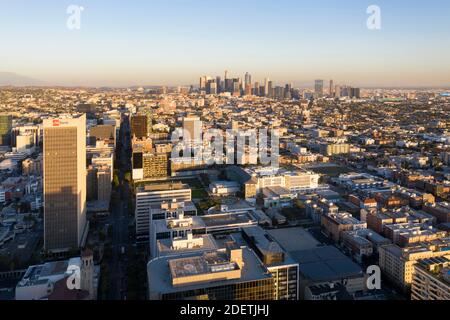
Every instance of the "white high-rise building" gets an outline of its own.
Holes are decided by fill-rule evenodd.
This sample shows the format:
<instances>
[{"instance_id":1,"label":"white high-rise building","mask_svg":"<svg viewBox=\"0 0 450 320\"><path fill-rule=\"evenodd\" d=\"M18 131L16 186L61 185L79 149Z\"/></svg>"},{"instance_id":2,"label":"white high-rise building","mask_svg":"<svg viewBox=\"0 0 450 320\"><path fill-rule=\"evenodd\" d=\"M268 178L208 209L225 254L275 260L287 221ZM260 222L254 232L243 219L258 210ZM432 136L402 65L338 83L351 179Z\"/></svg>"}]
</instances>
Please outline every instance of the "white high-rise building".
<instances>
[{"instance_id":1,"label":"white high-rise building","mask_svg":"<svg viewBox=\"0 0 450 320\"><path fill-rule=\"evenodd\" d=\"M267 96L265 97L269 96L269 85L270 79L268 78L265 79L264 92L264 96Z\"/></svg>"},{"instance_id":2,"label":"white high-rise building","mask_svg":"<svg viewBox=\"0 0 450 320\"><path fill-rule=\"evenodd\" d=\"M150 213L152 205L157 205L167 201L173 201L174 199L179 202L185 202L186 206L192 199L192 191L188 186L180 183L176 184L166 183L161 184L147 185L136 188L136 205L135 209L136 229L136 235L138 239L147 239L149 235L150 225L151 220Z\"/></svg>"}]
</instances>

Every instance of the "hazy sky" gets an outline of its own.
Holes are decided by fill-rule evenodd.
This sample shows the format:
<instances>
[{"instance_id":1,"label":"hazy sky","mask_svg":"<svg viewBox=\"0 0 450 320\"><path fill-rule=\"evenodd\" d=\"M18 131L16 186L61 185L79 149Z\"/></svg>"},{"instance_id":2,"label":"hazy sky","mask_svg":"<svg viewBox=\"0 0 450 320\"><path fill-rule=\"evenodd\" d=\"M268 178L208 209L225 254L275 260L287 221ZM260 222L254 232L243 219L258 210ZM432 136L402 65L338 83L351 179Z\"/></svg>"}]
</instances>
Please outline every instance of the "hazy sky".
<instances>
[{"instance_id":1,"label":"hazy sky","mask_svg":"<svg viewBox=\"0 0 450 320\"><path fill-rule=\"evenodd\" d=\"M242 76L247 71L251 73L254 81L269 77L277 83L292 82L297 85L311 84L316 77L357 86L450 86L450 0L323 0L319 1L285 0L132 0L125 1L101 0L42 0L38 1L20 0L0 0L0 71L13 72L56 84L93 86L112 85L126 86L135 84L150 85L156 84L177 85L196 84L202 74L223 76L224 70L228 68L230 76ZM65 24L69 16L66 11L70 4L83 6L80 30L69 30ZM367 7L374 4L381 8L381 30L373 31L366 29Z\"/></svg>"}]
</instances>

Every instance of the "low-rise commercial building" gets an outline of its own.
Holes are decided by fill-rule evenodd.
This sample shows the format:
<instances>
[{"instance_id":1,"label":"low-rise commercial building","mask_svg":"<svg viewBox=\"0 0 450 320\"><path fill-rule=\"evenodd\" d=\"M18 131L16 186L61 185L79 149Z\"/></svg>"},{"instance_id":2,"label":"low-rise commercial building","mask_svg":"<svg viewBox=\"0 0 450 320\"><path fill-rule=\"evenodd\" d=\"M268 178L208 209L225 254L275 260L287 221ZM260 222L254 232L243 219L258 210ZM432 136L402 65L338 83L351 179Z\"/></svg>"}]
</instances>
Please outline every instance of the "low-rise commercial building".
<instances>
[{"instance_id":1,"label":"low-rise commercial building","mask_svg":"<svg viewBox=\"0 0 450 320\"><path fill-rule=\"evenodd\" d=\"M321 216L321 225L326 234L335 242L340 242L342 239L342 232L347 231L362 229L367 229L367 224L358 220L348 213L346 212L337 213L325 214Z\"/></svg>"},{"instance_id":2,"label":"low-rise commercial building","mask_svg":"<svg viewBox=\"0 0 450 320\"><path fill-rule=\"evenodd\" d=\"M212 182L209 186L209 188L212 194L216 196L226 196L235 194L241 190L239 183L232 181L214 181L216 182Z\"/></svg>"},{"instance_id":3,"label":"low-rise commercial building","mask_svg":"<svg viewBox=\"0 0 450 320\"><path fill-rule=\"evenodd\" d=\"M99 268L94 267L93 256L91 250L87 250L83 252L81 257L71 259L63 261L48 262L42 265L29 266L23 277L16 286L15 297L16 300L93 300L97 298L97 293L99 274ZM73 281L74 288L69 288L68 284L71 278ZM79 283L79 287L77 289L77 283Z\"/></svg>"},{"instance_id":4,"label":"low-rise commercial building","mask_svg":"<svg viewBox=\"0 0 450 320\"><path fill-rule=\"evenodd\" d=\"M227 174L230 179L238 182L244 186L244 192L247 199L255 198L258 194L262 193L264 188L271 187L281 187L286 189L292 193L297 193L309 190L315 190L319 188L319 183L320 175L307 171L291 171L279 168L267 167L243 168L235 166L227 167Z\"/></svg>"},{"instance_id":5,"label":"low-rise commercial building","mask_svg":"<svg viewBox=\"0 0 450 320\"><path fill-rule=\"evenodd\" d=\"M450 203L444 202L440 202L436 203L428 203L423 206L423 210L428 213L436 217L437 218L439 223L446 223L450 222Z\"/></svg>"},{"instance_id":6,"label":"low-rise commercial building","mask_svg":"<svg viewBox=\"0 0 450 320\"><path fill-rule=\"evenodd\" d=\"M386 225L384 229L384 235L392 241L393 243L403 247L417 243L432 241L433 240L443 238L447 236L447 232L436 229L431 226L418 223L404 223L402 224L396 224Z\"/></svg>"},{"instance_id":7,"label":"low-rise commercial building","mask_svg":"<svg viewBox=\"0 0 450 320\"><path fill-rule=\"evenodd\" d=\"M360 259L364 256L370 256L373 254L378 252L378 248L381 246L390 244L392 242L390 240L384 237L369 229L359 229L352 231L347 231L343 232L343 245L355 256Z\"/></svg>"}]
</instances>

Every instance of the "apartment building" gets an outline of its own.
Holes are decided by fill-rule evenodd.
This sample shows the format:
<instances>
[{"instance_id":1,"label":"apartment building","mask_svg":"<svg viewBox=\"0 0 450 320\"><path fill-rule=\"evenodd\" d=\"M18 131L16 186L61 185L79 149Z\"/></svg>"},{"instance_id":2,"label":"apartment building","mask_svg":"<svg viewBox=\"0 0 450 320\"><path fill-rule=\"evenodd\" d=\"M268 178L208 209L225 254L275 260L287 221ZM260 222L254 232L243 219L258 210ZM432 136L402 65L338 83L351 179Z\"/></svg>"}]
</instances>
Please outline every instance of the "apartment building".
<instances>
[{"instance_id":1,"label":"apartment building","mask_svg":"<svg viewBox=\"0 0 450 320\"><path fill-rule=\"evenodd\" d=\"M325 214L321 216L321 225L326 234L335 242L340 242L342 239L342 233L345 231L349 231L367 228L367 223L362 222L355 218L350 214L346 212L342 212L336 213Z\"/></svg>"},{"instance_id":2,"label":"apartment building","mask_svg":"<svg viewBox=\"0 0 450 320\"><path fill-rule=\"evenodd\" d=\"M424 300L428 301L433 300L443 300L450 301L450 260L444 257L438 257L429 259L419 260L417 264L414 267L414 272L411 290L411 300Z\"/></svg>"},{"instance_id":3,"label":"apartment building","mask_svg":"<svg viewBox=\"0 0 450 320\"><path fill-rule=\"evenodd\" d=\"M437 203L428 203L423 206L423 210L428 213L436 217L439 223L446 223L450 222L450 203L444 202L439 202Z\"/></svg>"},{"instance_id":4,"label":"apartment building","mask_svg":"<svg viewBox=\"0 0 450 320\"><path fill-rule=\"evenodd\" d=\"M413 279L414 267L418 260L442 257L450 258L450 238L445 238L432 241L428 243L423 243L412 246L406 248L402 248L394 244L384 246L379 248L379 265L383 273L392 281L404 290L408 290L410 287Z\"/></svg>"}]
</instances>

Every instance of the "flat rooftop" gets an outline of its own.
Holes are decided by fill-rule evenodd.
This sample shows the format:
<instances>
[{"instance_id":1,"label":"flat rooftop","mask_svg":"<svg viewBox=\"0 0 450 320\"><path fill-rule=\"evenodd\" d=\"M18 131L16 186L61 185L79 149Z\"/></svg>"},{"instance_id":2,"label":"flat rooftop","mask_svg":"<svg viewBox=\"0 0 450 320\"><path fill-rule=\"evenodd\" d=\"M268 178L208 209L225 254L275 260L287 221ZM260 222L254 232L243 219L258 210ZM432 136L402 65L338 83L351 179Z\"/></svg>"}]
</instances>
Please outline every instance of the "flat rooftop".
<instances>
[{"instance_id":1,"label":"flat rooftop","mask_svg":"<svg viewBox=\"0 0 450 320\"><path fill-rule=\"evenodd\" d=\"M243 231L232 233L230 236L231 240L241 246L245 246L249 245L248 239L244 239L243 234L245 233L250 239L257 248L264 254L269 253L283 253L284 260L273 262L267 267L275 267L285 265L292 265L296 264L288 252L282 248L278 242L265 230L258 226L241 229Z\"/></svg>"},{"instance_id":2,"label":"flat rooftop","mask_svg":"<svg viewBox=\"0 0 450 320\"><path fill-rule=\"evenodd\" d=\"M263 193L265 197L272 197L285 196L292 195L292 191L291 193L288 189L278 186L274 186L270 187L267 187L263 188Z\"/></svg>"},{"instance_id":3,"label":"flat rooftop","mask_svg":"<svg viewBox=\"0 0 450 320\"><path fill-rule=\"evenodd\" d=\"M225 199L223 200L222 200L221 204L211 208L208 210L208 214L214 214L230 212L241 211L252 211L256 209L250 204L247 201L239 199Z\"/></svg>"},{"instance_id":4,"label":"flat rooftop","mask_svg":"<svg viewBox=\"0 0 450 320\"><path fill-rule=\"evenodd\" d=\"M446 257L433 257L435 258L424 259L418 261L418 265L425 271L430 274L431 274L436 278L450 286L450 260Z\"/></svg>"},{"instance_id":5,"label":"flat rooftop","mask_svg":"<svg viewBox=\"0 0 450 320\"><path fill-rule=\"evenodd\" d=\"M261 263L253 251L247 248L242 248L244 265L241 270L241 275L240 279L221 280L205 282L198 284L185 285L181 287L173 286L172 282L172 278L169 265L169 261L173 260L173 257L161 257L150 261L147 265L147 273L150 292L154 294L157 293L164 294L173 293L181 291L196 290L196 289L214 287L224 285L267 279L271 278L270 274L267 270ZM189 259L195 259L191 261L196 261L195 257L202 256L202 252L186 255L185 263L189 261ZM181 263L176 263L174 267L177 268L184 268ZM194 270L189 272L195 272L196 265L193 266ZM192 269L192 267L187 267L188 269ZM202 270L201 267L197 270Z\"/></svg>"},{"instance_id":6,"label":"flat rooftop","mask_svg":"<svg viewBox=\"0 0 450 320\"><path fill-rule=\"evenodd\" d=\"M202 216L198 217L202 220L206 227L217 227L227 225L250 224L255 224L257 223L253 216L246 212L241 212L237 213L233 213L217 214Z\"/></svg>"},{"instance_id":7,"label":"flat rooftop","mask_svg":"<svg viewBox=\"0 0 450 320\"><path fill-rule=\"evenodd\" d=\"M21 280L17 285L17 287L24 287L28 286L47 282L49 277L50 278L62 276L67 272L69 265L74 264L80 265L80 258L71 258L73 259L62 261L58 261L50 262L40 265L30 266Z\"/></svg>"},{"instance_id":8,"label":"flat rooftop","mask_svg":"<svg viewBox=\"0 0 450 320\"><path fill-rule=\"evenodd\" d=\"M371 243L370 241L363 236L355 233L349 233L351 236L352 241L356 241L355 242L362 246L366 245L370 245Z\"/></svg>"},{"instance_id":9,"label":"flat rooftop","mask_svg":"<svg viewBox=\"0 0 450 320\"><path fill-rule=\"evenodd\" d=\"M450 210L450 203L446 202L439 202L435 204L437 205L436 206L441 208Z\"/></svg>"},{"instance_id":10,"label":"flat rooftop","mask_svg":"<svg viewBox=\"0 0 450 320\"><path fill-rule=\"evenodd\" d=\"M355 218L350 214L346 212L339 212L339 213L326 216L328 217L340 224L349 225L356 224L360 224L364 223Z\"/></svg>"},{"instance_id":11,"label":"flat rooftop","mask_svg":"<svg viewBox=\"0 0 450 320\"><path fill-rule=\"evenodd\" d=\"M169 204L169 208L172 204L176 204L178 207L178 209L182 209L186 212L187 211L193 211L197 210L195 204L191 201L180 201L174 202L173 200L171 201L164 201L161 203L156 203L150 204L150 209L153 210L166 211L167 209L165 209L161 208L162 204ZM177 210L176 208L174 209L168 209L170 210Z\"/></svg>"},{"instance_id":12,"label":"flat rooftop","mask_svg":"<svg viewBox=\"0 0 450 320\"><path fill-rule=\"evenodd\" d=\"M240 184L238 182L232 181L215 181L210 183L210 186L218 188L231 187L240 187Z\"/></svg>"},{"instance_id":13,"label":"flat rooftop","mask_svg":"<svg viewBox=\"0 0 450 320\"><path fill-rule=\"evenodd\" d=\"M372 178L362 178L358 179L352 179L352 182L356 184L370 184L376 182L381 182L383 181L376 180Z\"/></svg>"},{"instance_id":14,"label":"flat rooftop","mask_svg":"<svg viewBox=\"0 0 450 320\"><path fill-rule=\"evenodd\" d=\"M316 248L322 244L314 238L310 233L303 228L299 227L294 228L287 228L279 229L267 230L267 233L275 240L288 252Z\"/></svg>"},{"instance_id":15,"label":"flat rooftop","mask_svg":"<svg viewBox=\"0 0 450 320\"><path fill-rule=\"evenodd\" d=\"M312 249L295 251L290 253L294 260L299 263L299 270L302 277L316 282L319 281L330 281L339 280L345 278L350 278L363 277L364 274L360 266L355 263L349 258L342 253L334 246L325 246Z\"/></svg>"},{"instance_id":16,"label":"flat rooftop","mask_svg":"<svg viewBox=\"0 0 450 320\"><path fill-rule=\"evenodd\" d=\"M298 168L293 170L288 170L284 168L274 167L253 167L251 168L245 168L244 170L249 174L253 176L261 177L280 176L282 175L287 176L294 176L310 174L314 174L313 172L309 171L306 170L302 168Z\"/></svg>"},{"instance_id":17,"label":"flat rooftop","mask_svg":"<svg viewBox=\"0 0 450 320\"><path fill-rule=\"evenodd\" d=\"M136 187L136 191L139 192L161 191L179 190L184 189L190 189L188 185L180 182L181 183L164 183L150 184L140 185Z\"/></svg>"},{"instance_id":18,"label":"flat rooftop","mask_svg":"<svg viewBox=\"0 0 450 320\"><path fill-rule=\"evenodd\" d=\"M205 227L206 225L202 222L202 217L198 216L185 216L184 222L187 222L187 220L191 220L190 221L189 225L185 227L175 226L176 229L200 229ZM155 220L154 219L152 228L154 228L155 232L155 233L168 232L172 229L168 224L171 220ZM171 219L175 222L179 219Z\"/></svg>"},{"instance_id":19,"label":"flat rooftop","mask_svg":"<svg viewBox=\"0 0 450 320\"><path fill-rule=\"evenodd\" d=\"M258 249L263 253L284 253L284 251L278 243L271 238L269 236L264 230L259 227L250 227L242 230L242 232L248 236L253 242Z\"/></svg>"},{"instance_id":20,"label":"flat rooftop","mask_svg":"<svg viewBox=\"0 0 450 320\"><path fill-rule=\"evenodd\" d=\"M173 249L173 243L171 239L163 239L157 240L158 251L160 256L171 255L182 255L193 252L198 251L209 251L218 249L216 242L210 234L194 236L194 240L202 238L202 245L192 247L188 247L180 249Z\"/></svg>"},{"instance_id":21,"label":"flat rooftop","mask_svg":"<svg viewBox=\"0 0 450 320\"><path fill-rule=\"evenodd\" d=\"M31 284L39 283L40 279L45 279L48 277L63 274L67 269L68 265L67 260L63 262L55 262L47 263L43 265L31 266L27 271L22 280L24 280L27 282L19 282L17 286L22 286L23 283L27 283L24 286Z\"/></svg>"},{"instance_id":22,"label":"flat rooftop","mask_svg":"<svg viewBox=\"0 0 450 320\"><path fill-rule=\"evenodd\" d=\"M327 199L329 198L332 199L341 198L340 194L337 192L330 189L323 189L325 190L320 190L316 192L318 195L323 197Z\"/></svg>"},{"instance_id":23,"label":"flat rooftop","mask_svg":"<svg viewBox=\"0 0 450 320\"><path fill-rule=\"evenodd\" d=\"M353 235L351 236L356 236L363 237L372 242L373 242L378 245L379 244L384 244L392 242L388 239L375 232L370 229L357 229L359 230L347 231L345 233Z\"/></svg>"},{"instance_id":24,"label":"flat rooftop","mask_svg":"<svg viewBox=\"0 0 450 320\"><path fill-rule=\"evenodd\" d=\"M223 271L236 270L240 267L234 262L230 262L229 258L226 252L222 251L212 251L199 256L190 257L184 258L173 259L168 261L171 274L173 278L187 277L197 275L209 274L214 273L219 273Z\"/></svg>"}]
</instances>

